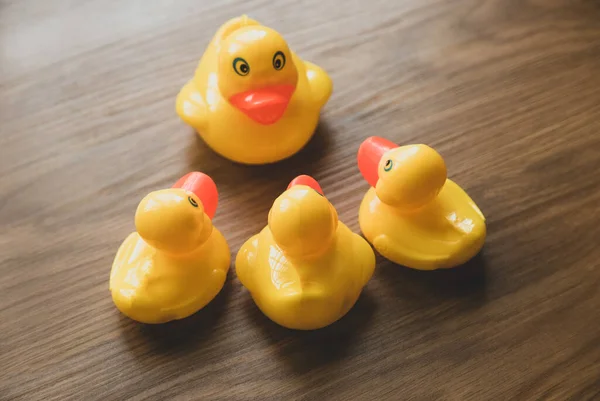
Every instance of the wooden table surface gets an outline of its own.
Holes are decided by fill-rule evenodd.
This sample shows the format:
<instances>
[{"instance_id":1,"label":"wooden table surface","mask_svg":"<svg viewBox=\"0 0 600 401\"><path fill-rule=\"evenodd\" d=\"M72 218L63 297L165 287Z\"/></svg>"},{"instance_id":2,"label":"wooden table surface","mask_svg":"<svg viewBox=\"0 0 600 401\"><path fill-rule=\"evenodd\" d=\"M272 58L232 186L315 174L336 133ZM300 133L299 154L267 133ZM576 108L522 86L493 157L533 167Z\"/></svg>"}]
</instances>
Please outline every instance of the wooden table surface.
<instances>
[{"instance_id":1,"label":"wooden table surface","mask_svg":"<svg viewBox=\"0 0 600 401\"><path fill-rule=\"evenodd\" d=\"M377 400L600 400L600 2L587 0L345 1L245 1L1 0L0 5L0 181L0 400L248 400L252 399ZM466 266L449 271L418 272L378 259L377 271L353 310L338 323L317 332L297 332L283 329L262 316L232 270L222 292L208 307L187 320L158 326L140 325L122 316L113 306L108 289L109 269L119 244L132 230L136 204L150 191L167 187L189 170L202 170L215 178L222 198L215 222L235 254L244 240L262 228L273 200L296 174L307 173L318 179L344 222L358 233L357 210L367 186L356 167L355 154L363 138L382 135L400 143L426 143L437 149L447 161L449 176L466 189L488 218L488 237L483 252ZM245 167L216 156L174 113L174 97L191 74L209 40L222 22L243 12L280 31L299 55L324 67L331 75L335 88L314 139L297 156L273 166Z\"/></svg>"}]
</instances>

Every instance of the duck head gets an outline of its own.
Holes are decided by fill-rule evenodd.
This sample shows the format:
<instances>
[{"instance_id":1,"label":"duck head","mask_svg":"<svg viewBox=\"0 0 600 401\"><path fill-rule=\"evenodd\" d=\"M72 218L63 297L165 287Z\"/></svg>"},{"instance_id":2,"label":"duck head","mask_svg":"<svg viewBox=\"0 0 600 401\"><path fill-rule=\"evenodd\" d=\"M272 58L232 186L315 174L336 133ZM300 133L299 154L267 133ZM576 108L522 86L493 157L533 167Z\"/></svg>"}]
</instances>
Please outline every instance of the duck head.
<instances>
[{"instance_id":1,"label":"duck head","mask_svg":"<svg viewBox=\"0 0 600 401\"><path fill-rule=\"evenodd\" d=\"M298 73L290 50L286 42L279 33L252 20L243 19L239 21L240 26L227 34L222 38L218 51L218 86L222 96L230 102L237 109L259 124L268 125L277 122L283 115L296 88L298 77Z\"/></svg>"},{"instance_id":2,"label":"duck head","mask_svg":"<svg viewBox=\"0 0 600 401\"><path fill-rule=\"evenodd\" d=\"M299 176L290 183L287 190L276 199L269 213L268 224L275 241L287 255L300 258L310 258L321 254L328 249L334 239L338 223L338 216L336 211L324 195L322 190L316 180L308 176Z\"/></svg>"},{"instance_id":3,"label":"duck head","mask_svg":"<svg viewBox=\"0 0 600 401\"><path fill-rule=\"evenodd\" d=\"M445 163L440 154L430 147L424 144L400 146L384 138L370 137L361 144L358 154L358 163L360 171L368 183L374 188L379 199L388 205L408 210L417 209L432 201L438 194L446 181L447 175Z\"/></svg>"},{"instance_id":4,"label":"duck head","mask_svg":"<svg viewBox=\"0 0 600 401\"><path fill-rule=\"evenodd\" d=\"M209 238L213 228L211 220L215 213L218 201L218 195L216 186L212 179L203 173L193 172L183 177L170 189L155 191L143 198L138 207L135 216L135 223L138 234L149 244L162 251L172 254L185 254L191 252L200 246Z\"/></svg>"}]
</instances>

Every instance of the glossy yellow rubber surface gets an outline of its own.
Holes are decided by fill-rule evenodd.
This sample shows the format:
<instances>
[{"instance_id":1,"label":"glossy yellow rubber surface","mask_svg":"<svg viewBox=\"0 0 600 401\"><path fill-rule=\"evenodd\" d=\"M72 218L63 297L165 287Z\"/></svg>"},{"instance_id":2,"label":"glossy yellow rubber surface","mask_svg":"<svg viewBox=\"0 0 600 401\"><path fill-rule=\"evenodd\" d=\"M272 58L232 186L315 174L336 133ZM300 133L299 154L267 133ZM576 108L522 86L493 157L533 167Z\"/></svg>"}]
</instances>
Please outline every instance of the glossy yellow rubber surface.
<instances>
[{"instance_id":1,"label":"glossy yellow rubber surface","mask_svg":"<svg viewBox=\"0 0 600 401\"><path fill-rule=\"evenodd\" d=\"M332 82L326 72L318 66L302 60L288 48L287 44L280 34L245 16L229 20L218 30L201 59L194 76L181 90L176 101L176 111L183 121L192 126L213 150L225 157L237 162L248 164L263 164L275 162L288 157L300 150L310 139L317 125L320 111L332 93Z\"/></svg>"},{"instance_id":2,"label":"glossy yellow rubber surface","mask_svg":"<svg viewBox=\"0 0 600 401\"><path fill-rule=\"evenodd\" d=\"M275 202L269 214L269 224L258 234L252 237L241 247L236 259L236 269L238 277L244 286L248 289L257 305L265 315L277 323L287 328L307 330L322 328L338 320L350 310L373 273L375 265L374 251L363 238L352 232L338 220L336 211L327 199L308 186L296 185L284 192Z\"/></svg>"},{"instance_id":3,"label":"glossy yellow rubber surface","mask_svg":"<svg viewBox=\"0 0 600 401\"><path fill-rule=\"evenodd\" d=\"M427 145L409 145L392 149L384 154L379 164L378 173L379 178L375 188L370 188L362 201L359 211L359 221L362 232L380 254L398 264L421 270L430 270L453 267L464 263L478 253L484 243L486 234L485 218L471 198L454 182L446 178L446 167L440 155Z\"/></svg>"},{"instance_id":4,"label":"glossy yellow rubber surface","mask_svg":"<svg viewBox=\"0 0 600 401\"><path fill-rule=\"evenodd\" d=\"M225 281L230 264L230 254L228 246L222 234L214 227L205 212L200 200L193 192L174 188L153 192L145 197L138 207L135 220L138 231L130 234L120 247L114 260L110 276L110 289L114 303L121 312L134 320L145 323L160 323L187 317L205 306L219 293Z\"/></svg>"}]
</instances>

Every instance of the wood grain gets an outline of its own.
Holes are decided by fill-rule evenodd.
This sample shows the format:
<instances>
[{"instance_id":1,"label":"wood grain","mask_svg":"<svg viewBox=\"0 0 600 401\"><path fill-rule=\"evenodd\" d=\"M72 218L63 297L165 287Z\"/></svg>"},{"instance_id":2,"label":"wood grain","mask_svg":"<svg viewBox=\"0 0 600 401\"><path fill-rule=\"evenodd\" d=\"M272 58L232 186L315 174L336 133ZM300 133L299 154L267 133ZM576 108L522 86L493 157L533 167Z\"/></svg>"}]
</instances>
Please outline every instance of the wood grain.
<instances>
[{"instance_id":1,"label":"wood grain","mask_svg":"<svg viewBox=\"0 0 600 401\"><path fill-rule=\"evenodd\" d=\"M361 400L599 400L600 394L600 2L588 0L342 1L241 1L1 0L0 5L0 226L0 400L248 400L252 399ZM401 143L428 143L446 158L450 176L466 189L487 216L489 237L483 251L473 262L455 270L431 273L412 271L379 259L378 269L355 308L343 320L323 330L307 333L284 330L260 314L232 271L224 289L211 305L189 319L161 326L141 326L119 315L108 294L108 273L118 245L133 228L133 214L138 201L151 190L167 187L189 170L201 170L213 176L223 197L215 221L235 253L244 240L263 226L272 201L297 173L313 174L319 180L342 219L356 232L358 204L367 187L354 163L357 146L368 135L382 135ZM282 32L296 52L329 70L336 88L313 141L300 154L275 166L244 167L215 156L174 113L175 94L189 77L212 34L224 20L244 12Z\"/></svg>"}]
</instances>

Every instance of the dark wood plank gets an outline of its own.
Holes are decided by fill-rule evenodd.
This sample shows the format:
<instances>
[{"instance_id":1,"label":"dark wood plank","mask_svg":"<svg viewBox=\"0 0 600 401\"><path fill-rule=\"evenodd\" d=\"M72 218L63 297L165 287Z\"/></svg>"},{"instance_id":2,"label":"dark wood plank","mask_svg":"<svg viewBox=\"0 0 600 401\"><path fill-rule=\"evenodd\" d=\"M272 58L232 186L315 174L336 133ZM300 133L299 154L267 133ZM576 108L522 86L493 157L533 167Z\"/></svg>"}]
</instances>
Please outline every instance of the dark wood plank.
<instances>
[{"instance_id":1,"label":"dark wood plank","mask_svg":"<svg viewBox=\"0 0 600 401\"><path fill-rule=\"evenodd\" d=\"M342 1L135 1L1 0L0 9L0 400L240 399L581 400L600 399L600 71L600 2L588 0ZM364 137L377 134L402 143L424 142L438 149L447 160L450 176L467 189L488 218L488 239L482 254L466 266L454 270L429 273L413 271L379 260L377 272L350 315L324 330L306 333L288 331L267 320L257 309L232 272L222 293L205 309L187 320L156 327L141 326L121 316L113 306L108 291L108 274L116 248L133 227L133 213L141 197L151 190L168 186L185 172L198 169L214 176L223 198L215 221L235 253L244 240L263 226L271 203L297 173L308 173L318 178L345 223L357 231L357 207L367 187L355 166L355 151ZM213 154L174 114L174 95L191 75L205 45L222 21L245 12L282 32L294 50L330 71L336 88L314 139L302 153L276 166L252 167L237 166Z\"/></svg>"}]
</instances>

